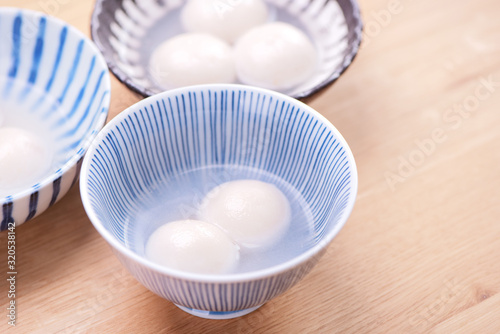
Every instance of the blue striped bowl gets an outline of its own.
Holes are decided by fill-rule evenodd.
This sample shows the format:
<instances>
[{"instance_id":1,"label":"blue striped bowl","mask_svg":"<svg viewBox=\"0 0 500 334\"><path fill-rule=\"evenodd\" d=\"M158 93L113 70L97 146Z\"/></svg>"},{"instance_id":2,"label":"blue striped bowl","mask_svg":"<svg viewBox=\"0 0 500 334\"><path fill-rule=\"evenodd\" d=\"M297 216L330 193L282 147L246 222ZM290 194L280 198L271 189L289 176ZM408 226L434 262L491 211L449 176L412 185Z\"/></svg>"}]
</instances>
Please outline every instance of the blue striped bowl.
<instances>
[{"instance_id":1,"label":"blue striped bowl","mask_svg":"<svg viewBox=\"0 0 500 334\"><path fill-rule=\"evenodd\" d=\"M30 184L24 188L12 190L0 189L0 230L4 230L14 222L19 225L36 216L63 197L77 180L84 153L106 121L110 99L110 81L109 74L105 61L91 41L74 28L59 20L37 12L5 7L0 9L0 107L3 111L4 126L18 126L30 123L32 128L51 134L56 144L53 165L35 184ZM21 109L25 110L27 117L18 115Z\"/></svg>"},{"instance_id":2,"label":"blue striped bowl","mask_svg":"<svg viewBox=\"0 0 500 334\"><path fill-rule=\"evenodd\" d=\"M347 144L335 127L318 113L303 103L282 94L258 88L236 85L204 85L183 88L158 94L137 103L113 119L96 138L83 162L80 183L81 194L86 212L97 230L112 247L123 264L147 288L191 313L202 317L223 319L244 315L288 289L304 277L317 262L346 221L353 207L357 190L357 173L354 159ZM144 255L144 245L152 229L147 223L138 223L135 217L148 214L146 207L159 184L184 173L214 166L236 166L245 170L258 170L276 176L298 190L310 207L313 235L311 243L308 248L290 258L256 270L225 275L198 275L165 268L149 261Z\"/></svg>"}]
</instances>

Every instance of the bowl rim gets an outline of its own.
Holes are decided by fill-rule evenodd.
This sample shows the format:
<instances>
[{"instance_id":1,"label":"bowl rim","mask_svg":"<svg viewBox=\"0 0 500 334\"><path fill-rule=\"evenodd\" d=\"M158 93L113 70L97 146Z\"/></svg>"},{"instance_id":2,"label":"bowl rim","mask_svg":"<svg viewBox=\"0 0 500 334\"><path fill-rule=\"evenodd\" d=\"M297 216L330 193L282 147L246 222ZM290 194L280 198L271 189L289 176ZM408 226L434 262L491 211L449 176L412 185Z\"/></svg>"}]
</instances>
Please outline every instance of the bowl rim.
<instances>
[{"instance_id":1,"label":"bowl rim","mask_svg":"<svg viewBox=\"0 0 500 334\"><path fill-rule=\"evenodd\" d=\"M291 97L298 99L302 99L309 98L327 88L338 80L342 74L346 72L357 56L361 45L363 34L363 22L361 16L361 11L358 2L355 0L346 0L351 4L353 17L352 18L355 22L355 26L352 32L354 34L354 38L352 48L349 53L347 53L342 64L338 71L334 71L323 81L307 90L302 91L302 92ZM329 1L334 1L338 3L346 21L346 25L348 25L344 9L340 4L339 0L326 0Z\"/></svg>"},{"instance_id":2,"label":"bowl rim","mask_svg":"<svg viewBox=\"0 0 500 334\"><path fill-rule=\"evenodd\" d=\"M26 198L36 192L41 190L72 169L85 154L99 131L103 128L109 113L109 103L105 117L101 115L101 119L85 134L91 134L82 144L73 156L56 170L49 175L45 177L35 184L23 190L17 192L11 195L0 197L0 206L8 203L12 203L21 199ZM72 34L83 39L85 44L89 47L96 56L96 60L102 67L105 71L103 83L103 87L110 92L107 95L111 95L111 79L109 73L109 69L105 60L101 53L92 40L79 30L67 22L58 18L39 11L28 9L13 7L0 7L0 16L8 15L9 16L14 16L19 14L28 15L32 18L38 19L44 17L49 21L62 27L64 26L68 28L68 38ZM97 132L92 134L93 130Z\"/></svg>"},{"instance_id":3,"label":"bowl rim","mask_svg":"<svg viewBox=\"0 0 500 334\"><path fill-rule=\"evenodd\" d=\"M354 38L350 52L346 53L344 60L339 68L334 71L325 79L319 83L294 95L286 95L298 99L302 99L309 98L325 89L334 83L348 69L355 59L359 51L362 39L363 23L359 3L355 0L345 0L351 4L353 12L353 19L356 25L352 31ZM156 93L136 82L124 72L118 64L114 60L112 54L113 52L104 46L97 32L98 28L101 24L98 18L102 11L103 3L111 0L97 0L91 17L90 30L91 37L104 57L110 70L116 78L134 92L145 98L155 95ZM334 1L338 3L344 17L346 17L344 9L340 5L339 0L325 0L328 1Z\"/></svg>"},{"instance_id":4,"label":"bowl rim","mask_svg":"<svg viewBox=\"0 0 500 334\"><path fill-rule=\"evenodd\" d=\"M256 87L234 84L209 84L203 85L189 86L163 92L142 100L124 110L108 123L94 140L89 148L82 165L80 176L80 189L83 206L91 222L102 237L117 251L145 267L159 273L178 279L198 282L213 283L234 283L262 279L280 274L298 267L320 253L326 248L343 227L351 214L356 200L358 187L358 177L356 163L351 150L343 136L326 118L312 108L302 102L284 94ZM351 184L352 194L341 218L335 227L316 245L296 257L274 266L249 272L219 275L212 275L191 273L165 267L155 263L125 247L102 225L92 207L87 184L89 169L92 157L101 141L108 135L109 130L116 126L132 113L142 109L158 99L171 97L195 91L200 92L210 90L227 90L231 91L242 90L249 92L257 92L285 100L298 106L303 110L315 117L330 130L343 145L351 165L353 178Z\"/></svg>"}]
</instances>

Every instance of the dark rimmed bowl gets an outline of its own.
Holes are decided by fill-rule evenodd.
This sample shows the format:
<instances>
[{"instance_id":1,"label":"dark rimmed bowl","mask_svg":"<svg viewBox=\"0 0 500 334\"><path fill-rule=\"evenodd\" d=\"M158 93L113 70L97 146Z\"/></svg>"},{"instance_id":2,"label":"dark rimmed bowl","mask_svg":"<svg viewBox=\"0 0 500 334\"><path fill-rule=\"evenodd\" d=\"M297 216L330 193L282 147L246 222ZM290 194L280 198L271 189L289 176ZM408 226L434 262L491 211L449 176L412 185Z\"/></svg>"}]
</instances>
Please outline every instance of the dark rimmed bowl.
<instances>
[{"instance_id":1,"label":"dark rimmed bowl","mask_svg":"<svg viewBox=\"0 0 500 334\"><path fill-rule=\"evenodd\" d=\"M146 97L163 91L150 76L148 70L149 59L155 47L166 39L183 32L178 14L185 0L168 0L164 1L148 0L135 1L127 0L97 0L91 23L91 36L104 55L109 67L116 77L134 91ZM273 18L293 24L304 30L315 43L319 51L320 63L315 74L306 81L293 89L281 92L296 98L308 97L335 82L350 65L358 51L362 36L362 24L359 7L355 0L293 0L285 2L278 0L266 0L270 7Z\"/></svg>"}]
</instances>

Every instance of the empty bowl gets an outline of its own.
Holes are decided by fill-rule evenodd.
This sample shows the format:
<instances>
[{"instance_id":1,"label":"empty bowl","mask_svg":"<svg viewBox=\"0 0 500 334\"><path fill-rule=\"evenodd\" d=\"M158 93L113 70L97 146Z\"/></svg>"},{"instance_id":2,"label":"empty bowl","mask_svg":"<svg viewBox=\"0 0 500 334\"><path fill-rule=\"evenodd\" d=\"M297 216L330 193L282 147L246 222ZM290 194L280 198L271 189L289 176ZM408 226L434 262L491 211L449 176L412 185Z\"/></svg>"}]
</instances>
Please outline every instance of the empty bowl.
<instances>
[{"instance_id":1,"label":"empty bowl","mask_svg":"<svg viewBox=\"0 0 500 334\"><path fill-rule=\"evenodd\" d=\"M107 116L110 99L110 79L106 63L93 43L81 33L62 21L34 11L2 7L0 11L0 224L0 231L15 223L19 225L35 217L62 198L77 180L83 156L91 142L104 124Z\"/></svg>"},{"instance_id":2,"label":"empty bowl","mask_svg":"<svg viewBox=\"0 0 500 334\"><path fill-rule=\"evenodd\" d=\"M156 47L165 40L184 32L179 15L185 0L169 1L144 0L140 1L122 0L97 0L92 19L91 33L94 40L106 59L108 65L117 78L133 90L145 96L149 96L164 91L155 81L149 73L149 60ZM300 84L281 92L296 98L307 97L334 82L349 66L357 53L361 41L362 27L359 8L355 0L294 0L290 1L266 0L270 13L270 21L278 20L294 25L307 34L317 49L319 60L315 72ZM221 10L239 5L237 1L220 1Z\"/></svg>"},{"instance_id":3,"label":"empty bowl","mask_svg":"<svg viewBox=\"0 0 500 334\"><path fill-rule=\"evenodd\" d=\"M156 294L171 301L189 313L206 318L223 319L244 315L287 290L302 279L314 266L347 220L354 205L357 189L357 173L354 159L348 145L336 128L317 112L301 102L282 94L263 89L237 85L202 85L168 91L148 98L132 106L113 119L94 140L83 162L80 183L81 196L88 216L97 230L110 245L122 263L136 279ZM151 234L162 224L195 216L203 197L221 183L244 179L258 180L273 184L283 192L291 203L291 225L278 243L268 249L242 253L238 268L227 274L197 274L169 268L150 261L145 252L145 246Z\"/></svg>"}]
</instances>

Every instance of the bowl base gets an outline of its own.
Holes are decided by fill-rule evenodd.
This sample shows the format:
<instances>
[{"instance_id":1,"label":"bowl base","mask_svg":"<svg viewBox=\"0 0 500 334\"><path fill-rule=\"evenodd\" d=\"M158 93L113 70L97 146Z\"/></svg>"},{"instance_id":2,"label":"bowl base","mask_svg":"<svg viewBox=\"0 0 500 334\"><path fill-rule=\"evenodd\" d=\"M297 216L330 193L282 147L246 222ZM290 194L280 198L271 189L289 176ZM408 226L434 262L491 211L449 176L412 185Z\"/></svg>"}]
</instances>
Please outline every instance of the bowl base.
<instances>
[{"instance_id":1,"label":"bowl base","mask_svg":"<svg viewBox=\"0 0 500 334\"><path fill-rule=\"evenodd\" d=\"M243 316L248 314L254 311L263 305L261 305L246 309L235 311L224 312L220 312L200 310L190 308L175 304L178 307L182 310L190 314L201 318L217 320L222 320L235 318Z\"/></svg>"}]
</instances>

